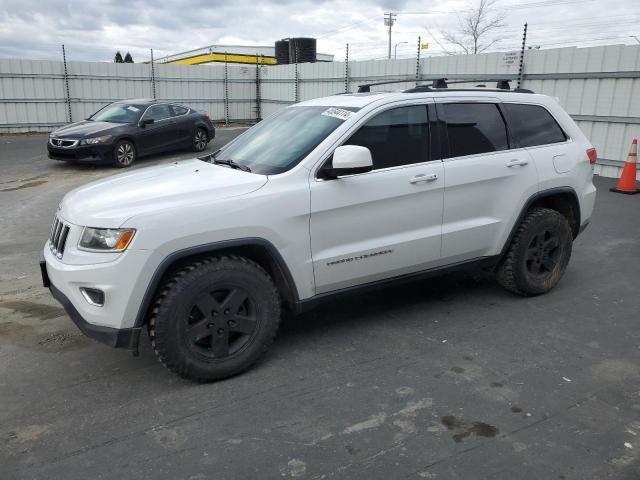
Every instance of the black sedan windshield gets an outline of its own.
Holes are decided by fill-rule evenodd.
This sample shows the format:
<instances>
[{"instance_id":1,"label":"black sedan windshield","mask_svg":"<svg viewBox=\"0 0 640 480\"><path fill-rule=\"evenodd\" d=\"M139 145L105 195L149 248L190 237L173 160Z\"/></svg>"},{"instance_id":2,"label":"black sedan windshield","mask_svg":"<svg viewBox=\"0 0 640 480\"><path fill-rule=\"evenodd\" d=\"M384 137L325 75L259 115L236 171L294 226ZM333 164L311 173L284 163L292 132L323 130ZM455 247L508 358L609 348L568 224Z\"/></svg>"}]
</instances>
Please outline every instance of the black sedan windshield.
<instances>
[{"instance_id":1,"label":"black sedan windshield","mask_svg":"<svg viewBox=\"0 0 640 480\"><path fill-rule=\"evenodd\" d=\"M355 109L321 106L297 107L286 108L254 126L236 140L225 147L216 155L216 160L233 160L233 162L250 168L252 172L268 175L280 173L288 170L297 164L303 159L333 131L348 118Z\"/></svg>"},{"instance_id":2,"label":"black sedan windshield","mask_svg":"<svg viewBox=\"0 0 640 480\"><path fill-rule=\"evenodd\" d=\"M111 104L104 107L89 118L90 120L95 121L118 123L136 123L143 112L145 107L138 105L124 104L118 103L116 104Z\"/></svg>"}]
</instances>

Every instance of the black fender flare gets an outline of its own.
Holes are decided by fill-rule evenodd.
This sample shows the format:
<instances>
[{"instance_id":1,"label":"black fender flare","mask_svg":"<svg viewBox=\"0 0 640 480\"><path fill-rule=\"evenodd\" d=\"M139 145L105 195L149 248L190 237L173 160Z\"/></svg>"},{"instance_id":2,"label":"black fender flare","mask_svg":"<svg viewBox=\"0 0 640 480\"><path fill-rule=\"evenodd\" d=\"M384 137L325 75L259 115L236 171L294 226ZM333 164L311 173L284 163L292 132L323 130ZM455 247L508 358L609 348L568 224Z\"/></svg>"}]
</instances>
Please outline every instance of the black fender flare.
<instances>
[{"instance_id":1,"label":"black fender flare","mask_svg":"<svg viewBox=\"0 0 640 480\"><path fill-rule=\"evenodd\" d=\"M576 191L571 187L555 187L535 193L529 197L522 208L498 257L501 260L506 254L513 238L520 224L531 207L537 201L560 194L569 194L573 199L575 203L575 209L577 217L576 220L578 231L581 224L581 216L580 205ZM574 238L580 232L576 231L574 233Z\"/></svg>"},{"instance_id":2,"label":"black fender flare","mask_svg":"<svg viewBox=\"0 0 640 480\"><path fill-rule=\"evenodd\" d=\"M146 322L147 313L162 279L170 267L176 262L182 259L192 256L210 254L225 250L241 247L257 247L265 249L280 270L286 281L293 297L292 301L296 303L299 301L297 286L286 263L277 249L272 243L265 239L257 237L220 241L188 247L174 252L165 257L160 263L154 272L147 286L138 309L134 324L134 328L141 328Z\"/></svg>"}]
</instances>

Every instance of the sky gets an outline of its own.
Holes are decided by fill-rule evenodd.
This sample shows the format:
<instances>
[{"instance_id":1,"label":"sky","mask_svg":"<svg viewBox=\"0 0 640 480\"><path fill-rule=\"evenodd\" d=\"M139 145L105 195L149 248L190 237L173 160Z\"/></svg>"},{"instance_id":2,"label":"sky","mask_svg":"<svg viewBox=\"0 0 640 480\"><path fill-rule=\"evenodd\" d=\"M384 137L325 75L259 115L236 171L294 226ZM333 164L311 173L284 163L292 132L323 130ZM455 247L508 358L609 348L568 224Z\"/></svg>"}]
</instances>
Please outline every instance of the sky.
<instances>
[{"instance_id":1,"label":"sky","mask_svg":"<svg viewBox=\"0 0 640 480\"><path fill-rule=\"evenodd\" d=\"M151 47L156 57L210 45L273 45L276 40L287 37L304 36L318 38L318 52L334 54L337 61L344 58L345 44L349 43L350 60L385 59L388 53L388 32L383 23L385 11L398 13L392 32L392 42L399 58L415 58L419 37L430 46L421 55L442 55L456 48L443 37L448 32L456 33L460 21L478 4L479 0L453 0L445 2L430 2L407 0L317 0L313 1L271 0L264 1L234 0L96 0L92 2L71 0L0 0L0 58L61 59L61 43L65 44L68 59L82 61L112 61L115 51L131 52L135 61L147 61ZM503 25L490 36L489 40L498 40L489 51L511 51L520 49L524 22L528 22L528 45L545 49L558 47L640 43L640 15L634 0L496 0L493 14L504 16Z\"/></svg>"}]
</instances>

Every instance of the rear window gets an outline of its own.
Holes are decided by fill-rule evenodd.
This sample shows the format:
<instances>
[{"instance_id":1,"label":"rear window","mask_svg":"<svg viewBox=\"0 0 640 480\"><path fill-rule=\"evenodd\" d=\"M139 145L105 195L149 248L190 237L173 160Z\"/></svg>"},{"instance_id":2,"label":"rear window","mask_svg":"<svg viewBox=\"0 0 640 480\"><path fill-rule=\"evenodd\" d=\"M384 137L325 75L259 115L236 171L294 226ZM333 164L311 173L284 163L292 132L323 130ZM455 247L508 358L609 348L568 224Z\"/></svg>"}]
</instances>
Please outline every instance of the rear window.
<instances>
[{"instance_id":1,"label":"rear window","mask_svg":"<svg viewBox=\"0 0 640 480\"><path fill-rule=\"evenodd\" d=\"M506 126L497 105L490 103L445 103L437 105L437 109L442 109L447 126L450 153L448 157L457 157L504 150L509 148Z\"/></svg>"},{"instance_id":2,"label":"rear window","mask_svg":"<svg viewBox=\"0 0 640 480\"><path fill-rule=\"evenodd\" d=\"M506 103L502 105L508 120L510 132L514 139L518 141L519 145L523 147L530 147L563 142L567 140L567 136L549 112L543 107L535 105L515 104Z\"/></svg>"}]
</instances>

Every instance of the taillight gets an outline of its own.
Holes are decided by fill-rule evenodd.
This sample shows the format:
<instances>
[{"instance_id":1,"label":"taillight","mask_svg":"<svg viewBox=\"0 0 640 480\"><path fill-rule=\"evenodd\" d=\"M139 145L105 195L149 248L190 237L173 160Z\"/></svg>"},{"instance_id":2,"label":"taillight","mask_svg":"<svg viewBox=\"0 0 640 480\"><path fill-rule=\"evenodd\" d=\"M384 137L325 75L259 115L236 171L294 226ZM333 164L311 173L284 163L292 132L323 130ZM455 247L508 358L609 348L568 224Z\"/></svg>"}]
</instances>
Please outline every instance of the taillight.
<instances>
[{"instance_id":1,"label":"taillight","mask_svg":"<svg viewBox=\"0 0 640 480\"><path fill-rule=\"evenodd\" d=\"M595 164L597 160L597 152L595 148L591 148L586 151L588 157L591 164Z\"/></svg>"}]
</instances>

